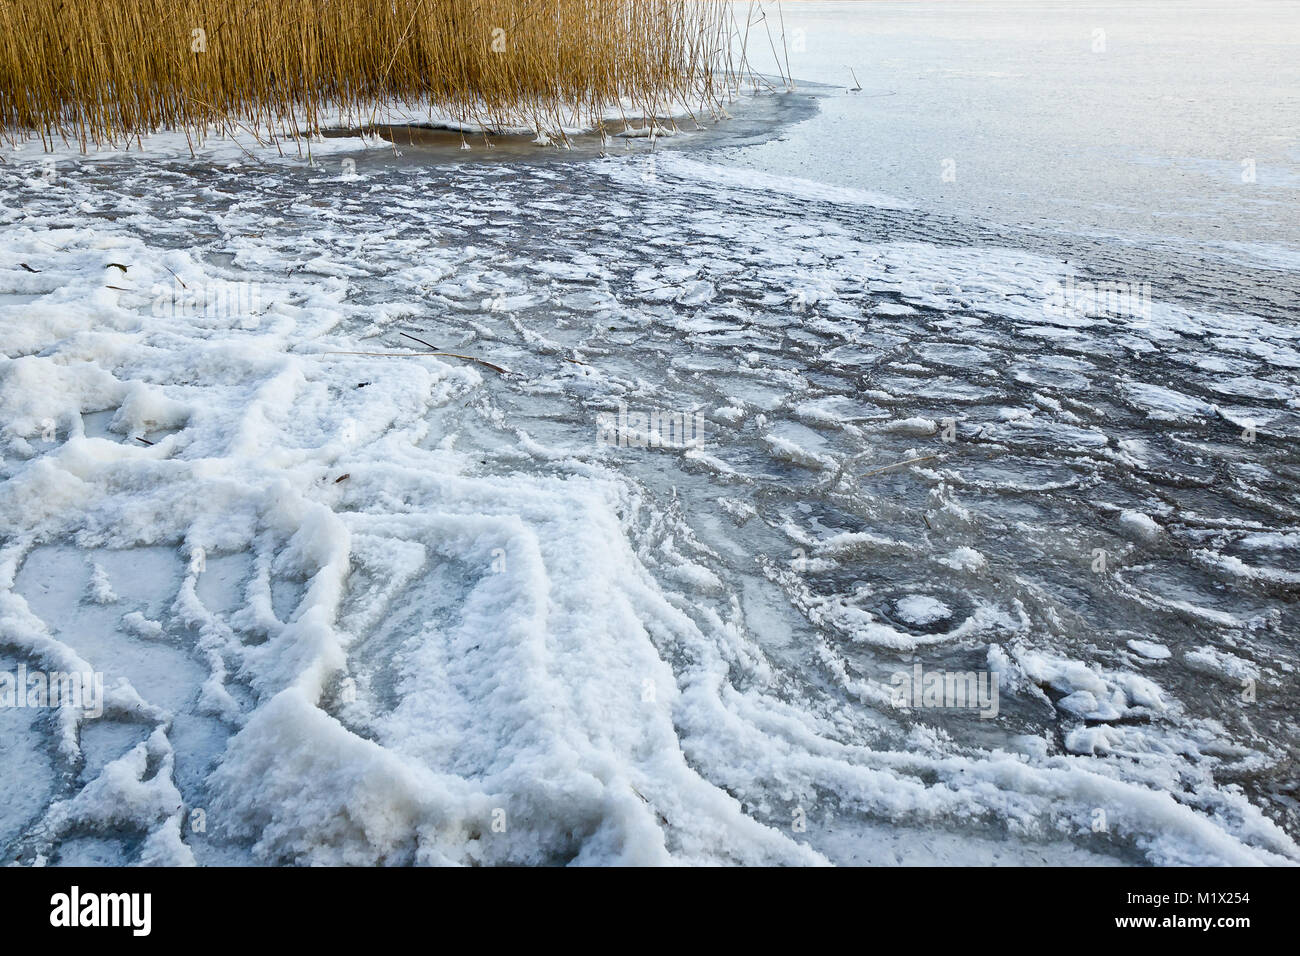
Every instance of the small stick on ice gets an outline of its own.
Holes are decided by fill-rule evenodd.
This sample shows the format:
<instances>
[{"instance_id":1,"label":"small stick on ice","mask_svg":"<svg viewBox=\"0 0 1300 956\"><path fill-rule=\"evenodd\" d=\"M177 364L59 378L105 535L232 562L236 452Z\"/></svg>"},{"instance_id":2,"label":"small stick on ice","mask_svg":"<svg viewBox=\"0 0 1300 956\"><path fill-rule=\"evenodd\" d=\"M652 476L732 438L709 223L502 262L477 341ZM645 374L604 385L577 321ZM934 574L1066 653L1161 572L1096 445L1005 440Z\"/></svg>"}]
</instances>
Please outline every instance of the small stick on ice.
<instances>
[{"instance_id":1,"label":"small stick on ice","mask_svg":"<svg viewBox=\"0 0 1300 956\"><path fill-rule=\"evenodd\" d=\"M870 477L876 475L909 465L931 460L937 458L937 455L926 455L897 462L866 473L862 477Z\"/></svg>"},{"instance_id":2,"label":"small stick on ice","mask_svg":"<svg viewBox=\"0 0 1300 956\"><path fill-rule=\"evenodd\" d=\"M508 370L494 364L478 358L461 354L436 351L426 352L381 352L359 351L331 351L321 354L379 357L452 357L472 362L486 367L504 375L512 374Z\"/></svg>"},{"instance_id":3,"label":"small stick on ice","mask_svg":"<svg viewBox=\"0 0 1300 956\"><path fill-rule=\"evenodd\" d=\"M417 337L401 331L399 334L428 347L432 351L439 351L438 347L434 346L426 341Z\"/></svg>"},{"instance_id":4,"label":"small stick on ice","mask_svg":"<svg viewBox=\"0 0 1300 956\"><path fill-rule=\"evenodd\" d=\"M165 269L172 275L181 286L183 288L187 289L188 287L178 275L172 270L164 264L163 267Z\"/></svg>"}]
</instances>

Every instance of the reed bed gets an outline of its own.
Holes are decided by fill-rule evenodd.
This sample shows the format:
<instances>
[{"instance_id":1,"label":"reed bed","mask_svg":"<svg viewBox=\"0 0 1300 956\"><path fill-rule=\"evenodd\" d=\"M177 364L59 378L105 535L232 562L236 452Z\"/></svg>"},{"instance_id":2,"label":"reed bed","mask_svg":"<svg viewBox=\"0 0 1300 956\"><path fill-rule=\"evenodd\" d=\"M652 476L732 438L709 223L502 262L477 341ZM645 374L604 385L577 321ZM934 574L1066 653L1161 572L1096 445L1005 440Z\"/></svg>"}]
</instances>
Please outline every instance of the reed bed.
<instances>
[{"instance_id":1,"label":"reed bed","mask_svg":"<svg viewBox=\"0 0 1300 956\"><path fill-rule=\"evenodd\" d=\"M181 130L200 138L211 130L249 130L260 136L317 131L340 122L365 128L390 108L423 110L475 129L528 128L547 135L595 123L621 105L651 119L670 115L683 104L716 110L743 82L743 37L752 18L738 18L726 0L98 0L0 0L0 135L39 135L49 147L58 138L88 146L126 145L160 129Z\"/></svg>"}]
</instances>

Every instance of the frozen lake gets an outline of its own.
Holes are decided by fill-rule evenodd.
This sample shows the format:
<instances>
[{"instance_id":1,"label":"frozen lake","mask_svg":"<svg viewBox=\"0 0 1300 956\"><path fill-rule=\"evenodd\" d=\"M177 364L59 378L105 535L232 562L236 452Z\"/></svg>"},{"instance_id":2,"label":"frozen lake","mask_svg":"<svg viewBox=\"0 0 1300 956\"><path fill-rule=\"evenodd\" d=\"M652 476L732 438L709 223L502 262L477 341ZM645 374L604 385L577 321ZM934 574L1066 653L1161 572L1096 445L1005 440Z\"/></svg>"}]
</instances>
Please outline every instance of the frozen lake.
<instances>
[{"instance_id":1,"label":"frozen lake","mask_svg":"<svg viewBox=\"0 0 1300 956\"><path fill-rule=\"evenodd\" d=\"M957 2L790 3L783 6L789 70L798 79L851 88L855 72L862 92L829 98L816 118L781 140L753 149L738 160L756 168L891 193L930 208L1023 225L1066 225L1089 234L1179 244L1191 240L1234 256L1244 246L1266 263L1277 251L1294 267L1300 246L1300 157L1294 117L1300 112L1300 6L1291 0L1192 0L1064 2L1053 0L964 0ZM763 70L776 71L765 36L751 45Z\"/></svg>"},{"instance_id":2,"label":"frozen lake","mask_svg":"<svg viewBox=\"0 0 1300 956\"><path fill-rule=\"evenodd\" d=\"M104 716L0 707L0 841L6 861L228 863L1275 863L1300 861L1295 709L1300 559L1300 264L1295 223L1297 4L1242 3L1228 19L1204 4L789 4L798 94L737 104L732 125L657 143L493 158L416 145L357 152L336 140L314 167L298 161L57 160L50 175L30 150L0 165L0 450L0 669L98 670L106 681ZM997 693L982 706L896 693L936 673Z\"/></svg>"}]
</instances>

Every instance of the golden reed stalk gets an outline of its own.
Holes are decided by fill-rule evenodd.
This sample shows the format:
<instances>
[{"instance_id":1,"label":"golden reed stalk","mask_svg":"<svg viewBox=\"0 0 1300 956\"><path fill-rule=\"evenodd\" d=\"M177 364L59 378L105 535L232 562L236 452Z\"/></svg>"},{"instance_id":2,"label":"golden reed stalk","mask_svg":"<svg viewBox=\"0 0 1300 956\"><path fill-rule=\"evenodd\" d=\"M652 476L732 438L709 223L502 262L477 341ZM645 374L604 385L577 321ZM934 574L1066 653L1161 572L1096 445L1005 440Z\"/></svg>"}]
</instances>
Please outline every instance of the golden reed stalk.
<instances>
[{"instance_id":1,"label":"golden reed stalk","mask_svg":"<svg viewBox=\"0 0 1300 956\"><path fill-rule=\"evenodd\" d=\"M39 134L49 146L57 136L88 145L123 144L160 129L179 129L201 137L210 127L316 131L340 112L362 127L386 105L427 108L465 123L492 129L523 125L551 132L595 118L627 101L639 114L663 117L675 102L716 105L740 76L733 48L737 22L727 3L716 0L0 0L0 136Z\"/></svg>"}]
</instances>

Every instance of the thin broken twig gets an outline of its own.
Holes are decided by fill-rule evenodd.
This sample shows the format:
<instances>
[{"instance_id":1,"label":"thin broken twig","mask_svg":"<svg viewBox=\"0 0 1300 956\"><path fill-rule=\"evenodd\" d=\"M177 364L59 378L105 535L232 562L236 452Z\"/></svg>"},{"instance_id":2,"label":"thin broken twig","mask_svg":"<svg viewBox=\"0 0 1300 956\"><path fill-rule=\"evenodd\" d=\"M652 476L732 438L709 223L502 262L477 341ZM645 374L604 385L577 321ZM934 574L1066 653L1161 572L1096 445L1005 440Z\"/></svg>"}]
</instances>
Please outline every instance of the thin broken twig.
<instances>
[{"instance_id":1,"label":"thin broken twig","mask_svg":"<svg viewBox=\"0 0 1300 956\"><path fill-rule=\"evenodd\" d=\"M862 477L869 477L909 465L931 460L937 458L937 455L926 455L897 462L866 473Z\"/></svg>"},{"instance_id":2,"label":"thin broken twig","mask_svg":"<svg viewBox=\"0 0 1300 956\"><path fill-rule=\"evenodd\" d=\"M429 352L381 352L359 351L331 351L320 354L380 357L449 357L461 359L481 365L504 375L514 374L508 370L487 361L471 356L455 353L433 351Z\"/></svg>"}]
</instances>

